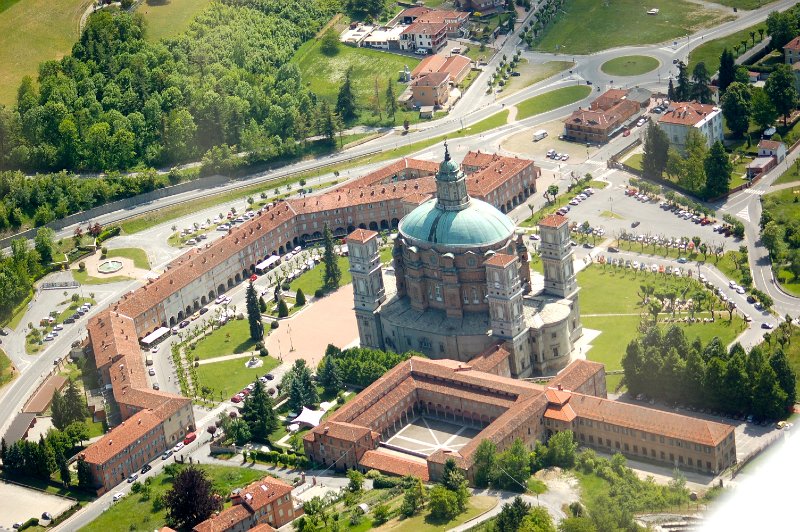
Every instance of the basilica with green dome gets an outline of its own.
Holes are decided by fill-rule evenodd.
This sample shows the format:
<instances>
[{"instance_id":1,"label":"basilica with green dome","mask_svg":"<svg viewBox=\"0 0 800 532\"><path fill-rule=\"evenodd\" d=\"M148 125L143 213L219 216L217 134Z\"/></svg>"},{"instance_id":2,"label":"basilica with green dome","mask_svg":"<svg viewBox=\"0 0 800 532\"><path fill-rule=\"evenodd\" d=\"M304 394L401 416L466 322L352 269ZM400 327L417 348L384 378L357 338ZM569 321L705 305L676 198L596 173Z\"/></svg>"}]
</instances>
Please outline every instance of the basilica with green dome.
<instances>
[{"instance_id":1,"label":"basilica with green dome","mask_svg":"<svg viewBox=\"0 0 800 532\"><path fill-rule=\"evenodd\" d=\"M347 239L354 290L354 300L361 345L400 352L418 351L433 359L444 358L467 362L501 347L509 352L510 375L517 377L554 374L570 362L574 343L582 332L567 218L557 215L549 216L540 223L541 251L545 275L532 280L523 232L517 230L512 220L495 207L468 195L466 177L445 146L445 154L435 178L436 195L416 207L400 221L393 251L393 271L382 272L379 256L377 232L357 229Z\"/></svg>"}]
</instances>

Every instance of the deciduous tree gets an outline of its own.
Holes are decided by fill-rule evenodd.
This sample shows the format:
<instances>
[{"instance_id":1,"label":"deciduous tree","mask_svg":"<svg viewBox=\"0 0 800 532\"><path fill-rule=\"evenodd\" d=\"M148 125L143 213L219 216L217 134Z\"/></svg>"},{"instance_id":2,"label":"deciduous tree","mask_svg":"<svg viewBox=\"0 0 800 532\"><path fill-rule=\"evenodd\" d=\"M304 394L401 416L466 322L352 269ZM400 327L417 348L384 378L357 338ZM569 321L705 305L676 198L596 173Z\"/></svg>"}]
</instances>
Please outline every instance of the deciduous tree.
<instances>
[{"instance_id":1,"label":"deciduous tree","mask_svg":"<svg viewBox=\"0 0 800 532\"><path fill-rule=\"evenodd\" d=\"M791 67L785 64L779 64L767 79L765 86L765 91L779 115L783 115L784 126L786 126L788 117L795 108L797 101L797 93L794 84L794 77Z\"/></svg>"},{"instance_id":2,"label":"deciduous tree","mask_svg":"<svg viewBox=\"0 0 800 532\"><path fill-rule=\"evenodd\" d=\"M723 115L730 130L737 137L741 137L748 131L749 127L751 108L750 100L751 96L749 88L747 85L737 82L733 82L727 89L722 98L721 102Z\"/></svg>"},{"instance_id":3,"label":"deciduous tree","mask_svg":"<svg viewBox=\"0 0 800 532\"><path fill-rule=\"evenodd\" d=\"M167 511L167 520L171 527L182 529L189 529L208 518L214 512L222 509L222 498L213 492L211 482L203 471L191 465L177 474L170 489L166 494L165 499Z\"/></svg>"}]
</instances>

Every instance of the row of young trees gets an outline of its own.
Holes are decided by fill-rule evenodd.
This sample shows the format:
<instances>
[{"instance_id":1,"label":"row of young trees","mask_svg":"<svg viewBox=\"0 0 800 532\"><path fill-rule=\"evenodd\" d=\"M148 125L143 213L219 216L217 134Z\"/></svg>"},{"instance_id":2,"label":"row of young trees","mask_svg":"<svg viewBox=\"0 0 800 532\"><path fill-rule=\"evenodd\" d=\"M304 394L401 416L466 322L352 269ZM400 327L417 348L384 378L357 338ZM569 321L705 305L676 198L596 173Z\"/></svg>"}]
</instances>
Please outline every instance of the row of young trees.
<instances>
[{"instance_id":1,"label":"row of young trees","mask_svg":"<svg viewBox=\"0 0 800 532\"><path fill-rule=\"evenodd\" d=\"M323 108L301 81L298 67L289 63L294 51L340 8L336 0L319 2L308 0L226 0L211 4L194 18L187 31L173 39L157 42L146 41L145 21L140 15L102 10L92 15L71 54L61 60L41 63L37 80L27 77L19 87L16 108L0 110L0 168L102 170L126 169L139 165L164 165L197 158L216 145L238 146L241 150L276 156L293 149L295 142L311 136L324 121Z\"/></svg>"},{"instance_id":2,"label":"row of young trees","mask_svg":"<svg viewBox=\"0 0 800 532\"><path fill-rule=\"evenodd\" d=\"M783 418L796 399L795 375L782 348L791 341L791 324L784 324L776 346L761 344L746 352L741 345L735 344L728 352L716 337L704 346L698 338L689 344L682 327L672 326L664 332L657 326L652 326L629 344L623 357L624 381L631 395L642 394L671 403L676 402L696 407L705 407L732 414L751 414L762 419Z\"/></svg>"},{"instance_id":3,"label":"row of young trees","mask_svg":"<svg viewBox=\"0 0 800 532\"><path fill-rule=\"evenodd\" d=\"M666 133L656 124L651 122L645 133L642 162L643 176L650 178L660 178L664 172L680 186L691 193L707 199L716 197L728 191L733 167L721 141L717 141L709 149L704 135L692 127L686 136L685 155L680 153L671 146Z\"/></svg>"},{"instance_id":4,"label":"row of young trees","mask_svg":"<svg viewBox=\"0 0 800 532\"><path fill-rule=\"evenodd\" d=\"M796 216L796 210L788 209L786 204L790 202L796 205L797 198L787 198L780 195L774 194L764 196L762 203L762 213L760 221L762 242L768 251L775 267L780 268L785 266L795 279L800 279L800 217ZM795 164L795 172L800 168L800 164Z\"/></svg>"}]
</instances>

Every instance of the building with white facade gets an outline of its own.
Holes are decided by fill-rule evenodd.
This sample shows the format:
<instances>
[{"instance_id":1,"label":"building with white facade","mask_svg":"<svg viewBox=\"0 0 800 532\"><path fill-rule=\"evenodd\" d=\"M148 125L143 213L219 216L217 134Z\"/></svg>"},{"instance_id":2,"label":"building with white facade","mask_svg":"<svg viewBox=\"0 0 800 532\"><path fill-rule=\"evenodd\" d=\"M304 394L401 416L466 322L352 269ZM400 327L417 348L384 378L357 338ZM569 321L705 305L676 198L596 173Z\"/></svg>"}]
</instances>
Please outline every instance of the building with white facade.
<instances>
[{"instance_id":1,"label":"building with white facade","mask_svg":"<svg viewBox=\"0 0 800 532\"><path fill-rule=\"evenodd\" d=\"M717 141L723 141L723 126L721 109L717 106L692 102L672 102L670 107L659 119L658 123L668 136L670 144L681 152L685 152L686 140L689 130L693 128L700 132L705 138L709 147Z\"/></svg>"}]
</instances>

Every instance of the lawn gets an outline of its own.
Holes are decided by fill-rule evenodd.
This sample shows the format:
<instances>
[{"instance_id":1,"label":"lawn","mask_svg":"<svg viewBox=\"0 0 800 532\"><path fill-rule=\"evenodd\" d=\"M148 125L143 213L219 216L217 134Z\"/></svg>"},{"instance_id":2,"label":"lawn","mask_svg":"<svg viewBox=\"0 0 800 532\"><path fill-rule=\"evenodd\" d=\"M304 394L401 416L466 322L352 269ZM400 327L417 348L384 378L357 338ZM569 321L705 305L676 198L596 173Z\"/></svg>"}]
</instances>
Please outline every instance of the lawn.
<instances>
[{"instance_id":1,"label":"lawn","mask_svg":"<svg viewBox=\"0 0 800 532\"><path fill-rule=\"evenodd\" d=\"M234 319L224 325L198 341L190 352L194 356L198 357L202 360L251 351L255 349L256 342L250 338L249 328L249 324L248 320L238 320Z\"/></svg>"},{"instance_id":2,"label":"lawn","mask_svg":"<svg viewBox=\"0 0 800 532\"><path fill-rule=\"evenodd\" d=\"M408 66L411 71L421 62L415 58L366 48L341 45L335 55L327 56L321 52L320 41L311 40L301 46L292 60L300 68L303 81L317 96L325 99L335 105L338 93L348 69L352 69L352 83L360 116L353 123L374 125L383 124L389 125L402 124L404 119L408 119L412 124L419 121L419 113L414 111L399 111L393 122L384 112L382 121L372 114L376 78L379 86L378 93L382 103L384 100L388 79L394 84L395 95L399 96L405 89L407 85L398 81L398 73Z\"/></svg>"},{"instance_id":3,"label":"lawn","mask_svg":"<svg viewBox=\"0 0 800 532\"><path fill-rule=\"evenodd\" d=\"M737 284L742 284L742 272L739 268L737 261L741 258L741 254L737 251L730 250L724 253L724 254L718 261L714 261L713 265L718 269L729 279L737 282ZM745 263L746 270L749 270L749 264Z\"/></svg>"},{"instance_id":4,"label":"lawn","mask_svg":"<svg viewBox=\"0 0 800 532\"><path fill-rule=\"evenodd\" d=\"M621 369L621 359L628 345L638 334L637 330L641 319L640 298L637 294L642 284L653 283L659 289L666 285L674 287L680 292L689 285L697 285L696 281L685 278L665 278L661 275L640 272L635 274L629 270L622 272L607 266L594 265L578 273L578 285L582 288L580 300L583 326L587 328L602 331L600 335L592 341L592 347L587 354L588 358L605 364L607 370ZM734 316L734 320L729 323L725 317L718 317L714 323L680 324L691 341L697 336L705 343L717 335L725 346L729 343L743 330L744 323L741 318ZM613 391L622 376L609 376L607 382L608 389ZM664 323L665 328L671 325Z\"/></svg>"},{"instance_id":5,"label":"lawn","mask_svg":"<svg viewBox=\"0 0 800 532\"><path fill-rule=\"evenodd\" d=\"M642 170L642 165L643 153L635 153L631 155L625 160L624 159L624 164L636 169Z\"/></svg>"},{"instance_id":6,"label":"lawn","mask_svg":"<svg viewBox=\"0 0 800 532\"><path fill-rule=\"evenodd\" d=\"M0 349L0 387L10 382L14 379L15 369L11 361L2 349Z\"/></svg>"},{"instance_id":7,"label":"lawn","mask_svg":"<svg viewBox=\"0 0 800 532\"><path fill-rule=\"evenodd\" d=\"M556 109L579 101L587 97L591 92L591 87L584 85L575 85L557 89L534 97L526 100L516 105L518 111L516 119L520 120Z\"/></svg>"},{"instance_id":8,"label":"lawn","mask_svg":"<svg viewBox=\"0 0 800 532\"><path fill-rule=\"evenodd\" d=\"M95 277L90 275L86 269L80 270L76 268L71 269L74 280L83 285L93 285L106 284L133 280L131 277L123 276Z\"/></svg>"},{"instance_id":9,"label":"lawn","mask_svg":"<svg viewBox=\"0 0 800 532\"><path fill-rule=\"evenodd\" d=\"M138 248L119 248L117 249L109 249L107 256L108 258L119 257L126 258L132 260L136 268L146 270L150 270L150 264L145 251Z\"/></svg>"},{"instance_id":10,"label":"lawn","mask_svg":"<svg viewBox=\"0 0 800 532\"><path fill-rule=\"evenodd\" d=\"M596 0L573 0L564 5L565 12L545 30L543 36L534 47L539 50L550 52L588 54L617 46L660 43L674 40L701 29L732 19L732 14L706 8L685 0L654 0L644 3L639 0L616 0L612 2L603 2ZM661 9L657 16L647 15L647 11L653 8Z\"/></svg>"},{"instance_id":11,"label":"lawn","mask_svg":"<svg viewBox=\"0 0 800 532\"><path fill-rule=\"evenodd\" d=\"M734 7L743 10L752 10L775 2L778 0L710 0L711 2L734 8Z\"/></svg>"},{"instance_id":12,"label":"lawn","mask_svg":"<svg viewBox=\"0 0 800 532\"><path fill-rule=\"evenodd\" d=\"M781 175L773 184L777 185L779 184L790 183L800 181L800 172L798 172L799 168L797 164L796 164L784 171Z\"/></svg>"},{"instance_id":13,"label":"lawn","mask_svg":"<svg viewBox=\"0 0 800 532\"><path fill-rule=\"evenodd\" d=\"M784 346L784 351L795 374L797 389L800 389L800 327L793 325L791 341Z\"/></svg>"},{"instance_id":14,"label":"lawn","mask_svg":"<svg viewBox=\"0 0 800 532\"><path fill-rule=\"evenodd\" d=\"M173 479L164 472L152 478L150 499L144 501L141 494L131 494L113 504L96 519L80 530L84 532L126 532L130 530L157 530L166 524L166 510L152 511L152 505L155 498L164 494L172 487ZM213 490L226 499L233 489L245 486L265 476L265 472L246 468L202 464L195 466L206 472L212 483Z\"/></svg>"},{"instance_id":15,"label":"lawn","mask_svg":"<svg viewBox=\"0 0 800 532\"><path fill-rule=\"evenodd\" d=\"M94 306L97 302L91 298L87 298L79 298L76 302L69 299L65 301L58 305L58 308L65 304L69 303L66 309L59 312L57 309L58 315L56 318L56 322L60 324L68 317L75 313L75 311L85 303L89 303Z\"/></svg>"},{"instance_id":16,"label":"lawn","mask_svg":"<svg viewBox=\"0 0 800 532\"><path fill-rule=\"evenodd\" d=\"M196 369L199 386L206 386L214 390L212 396L217 396L221 391L223 398L229 397L238 392L248 384L255 381L258 377L270 371L279 365L278 359L267 357L259 357L263 362L263 366L256 368L248 368L244 365L249 359L245 357L199 365Z\"/></svg>"},{"instance_id":17,"label":"lawn","mask_svg":"<svg viewBox=\"0 0 800 532\"><path fill-rule=\"evenodd\" d=\"M638 55L624 56L613 59L606 62L601 66L601 70L607 74L617 76L634 76L643 74L652 71L659 67L659 61L653 57Z\"/></svg>"},{"instance_id":18,"label":"lawn","mask_svg":"<svg viewBox=\"0 0 800 532\"><path fill-rule=\"evenodd\" d=\"M56 2L45 0L1 0L0 5L0 72L0 103L9 106L16 103L16 93L22 79L26 74L37 78L39 63L48 60L57 60L69 53L78 36L78 26L81 15L87 6L91 5L91 0L63 0Z\"/></svg>"},{"instance_id":19,"label":"lawn","mask_svg":"<svg viewBox=\"0 0 800 532\"><path fill-rule=\"evenodd\" d=\"M525 59L521 59L516 69L520 74L520 76L510 77L503 88L503 92L497 97L500 99L515 93L529 86L551 77L558 73L573 67L574 63L567 61L550 61L543 63L531 63Z\"/></svg>"},{"instance_id":20,"label":"lawn","mask_svg":"<svg viewBox=\"0 0 800 532\"><path fill-rule=\"evenodd\" d=\"M323 287L323 279L325 268L325 264L322 261L311 270L305 272L290 283L290 289L295 292L300 288L307 296L312 296L319 289ZM352 278L349 269L349 261L347 257L338 257L338 265L342 275L338 286L342 286L350 283Z\"/></svg>"},{"instance_id":21,"label":"lawn","mask_svg":"<svg viewBox=\"0 0 800 532\"><path fill-rule=\"evenodd\" d=\"M397 519L391 520L381 527L381 530L392 530L398 532L426 532L445 531L464 523L492 509L498 504L498 500L494 497L486 496L470 496L467 510L449 522L440 523L429 519L428 513L401 520Z\"/></svg>"},{"instance_id":22,"label":"lawn","mask_svg":"<svg viewBox=\"0 0 800 532\"><path fill-rule=\"evenodd\" d=\"M163 38L175 37L186 30L194 16L210 4L212 0L144 0L138 7L136 12L142 15L147 23L146 30L146 35L149 41L157 41Z\"/></svg>"},{"instance_id":23,"label":"lawn","mask_svg":"<svg viewBox=\"0 0 800 532\"><path fill-rule=\"evenodd\" d=\"M777 273L777 277L783 289L796 297L800 297L800 278L796 278L789 270L788 268L780 268Z\"/></svg>"},{"instance_id":24,"label":"lawn","mask_svg":"<svg viewBox=\"0 0 800 532\"><path fill-rule=\"evenodd\" d=\"M704 62L709 73L713 75L719 68L719 59L723 49L728 48L730 51L735 53L734 46L739 44L744 40L748 40L748 50L751 43L750 31L756 31L756 42L759 42L758 28L766 28L766 23L759 23L736 33L704 43L693 50L689 55L689 72L700 62Z\"/></svg>"}]
</instances>

